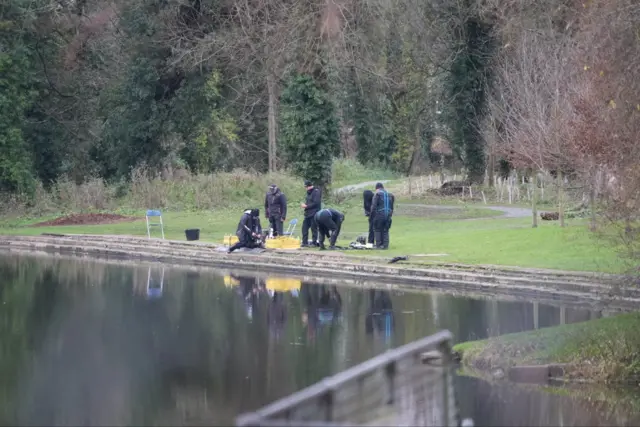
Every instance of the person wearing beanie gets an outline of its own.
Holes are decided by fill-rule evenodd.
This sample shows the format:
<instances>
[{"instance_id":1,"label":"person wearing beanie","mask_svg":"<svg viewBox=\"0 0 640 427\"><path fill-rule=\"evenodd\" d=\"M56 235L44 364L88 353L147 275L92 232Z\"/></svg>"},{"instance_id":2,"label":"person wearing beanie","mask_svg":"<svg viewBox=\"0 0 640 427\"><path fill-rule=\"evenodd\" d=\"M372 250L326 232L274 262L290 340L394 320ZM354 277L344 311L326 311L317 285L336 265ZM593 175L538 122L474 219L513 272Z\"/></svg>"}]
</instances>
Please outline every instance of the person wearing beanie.
<instances>
[{"instance_id":1,"label":"person wearing beanie","mask_svg":"<svg viewBox=\"0 0 640 427\"><path fill-rule=\"evenodd\" d=\"M318 231L317 224L315 220L315 215L321 208L321 194L320 190L314 187L313 183L309 180L305 180L304 185L307 191L306 201L300 205L304 210L304 219L302 225L302 238L301 247L305 247L309 246L308 239L309 231L311 228L312 237L313 241L311 246L318 246Z\"/></svg>"},{"instance_id":2,"label":"person wearing beanie","mask_svg":"<svg viewBox=\"0 0 640 427\"><path fill-rule=\"evenodd\" d=\"M283 236L284 221L286 220L287 210L287 200L285 194L278 188L276 184L271 184L266 194L264 203L265 209L265 216L274 232L274 236Z\"/></svg>"},{"instance_id":3,"label":"person wearing beanie","mask_svg":"<svg viewBox=\"0 0 640 427\"><path fill-rule=\"evenodd\" d=\"M389 231L391 224L394 207L394 195L386 191L382 183L378 183L375 186L376 190L372 200L371 214L373 215L373 223L375 246L378 249L388 249L389 243Z\"/></svg>"},{"instance_id":4,"label":"person wearing beanie","mask_svg":"<svg viewBox=\"0 0 640 427\"><path fill-rule=\"evenodd\" d=\"M261 246L261 238L262 230L259 215L259 209L246 209L243 213L237 227L236 235L238 236L238 242L229 248L228 253L230 253L241 248L255 248Z\"/></svg>"}]
</instances>

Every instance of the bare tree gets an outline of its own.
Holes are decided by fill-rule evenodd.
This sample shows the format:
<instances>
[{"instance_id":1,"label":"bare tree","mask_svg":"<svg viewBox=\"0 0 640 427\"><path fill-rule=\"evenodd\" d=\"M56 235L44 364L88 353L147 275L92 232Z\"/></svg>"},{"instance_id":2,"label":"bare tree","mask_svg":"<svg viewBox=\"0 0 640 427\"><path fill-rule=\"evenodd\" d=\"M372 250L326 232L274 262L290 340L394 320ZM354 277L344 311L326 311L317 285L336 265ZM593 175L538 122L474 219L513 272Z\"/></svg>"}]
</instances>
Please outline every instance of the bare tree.
<instances>
[{"instance_id":1,"label":"bare tree","mask_svg":"<svg viewBox=\"0 0 640 427\"><path fill-rule=\"evenodd\" d=\"M563 172L571 170L571 147L566 123L572 110L570 99L566 91L573 81L574 71L567 55L573 48L573 41L566 35L557 33L551 27L545 30L524 30L517 41L504 47L496 66L497 75L492 94L489 101L490 119L488 123L499 151L517 167L533 169L537 171L553 171L557 172L558 200L561 226L564 226L563 179ZM537 221L534 217L534 228Z\"/></svg>"}]
</instances>

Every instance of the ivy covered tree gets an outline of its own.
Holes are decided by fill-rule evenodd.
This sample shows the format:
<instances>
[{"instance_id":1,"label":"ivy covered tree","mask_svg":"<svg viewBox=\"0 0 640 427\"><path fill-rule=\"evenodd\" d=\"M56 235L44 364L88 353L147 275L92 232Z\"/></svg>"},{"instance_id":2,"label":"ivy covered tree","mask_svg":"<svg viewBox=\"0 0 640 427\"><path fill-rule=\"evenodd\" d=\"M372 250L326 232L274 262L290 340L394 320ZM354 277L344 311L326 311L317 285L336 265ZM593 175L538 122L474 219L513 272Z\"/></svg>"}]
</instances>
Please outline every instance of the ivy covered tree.
<instances>
[{"instance_id":1,"label":"ivy covered tree","mask_svg":"<svg viewBox=\"0 0 640 427\"><path fill-rule=\"evenodd\" d=\"M491 34L491 27L477 18L468 18L456 28L456 45L453 50L458 51L445 82L445 98L452 100L445 109L445 121L450 130L450 139L457 154L462 160L467 171L468 177L472 182L482 182L485 171L485 151L484 136L481 130L481 123L486 103L486 91L487 75L490 71L489 65L494 46Z\"/></svg>"},{"instance_id":2,"label":"ivy covered tree","mask_svg":"<svg viewBox=\"0 0 640 427\"><path fill-rule=\"evenodd\" d=\"M332 160L339 150L339 124L336 114L335 107L329 95L309 74L294 74L290 79L281 96L281 137L286 160L286 166L290 167L295 174L306 179L312 180L317 186L324 187L330 183Z\"/></svg>"}]
</instances>

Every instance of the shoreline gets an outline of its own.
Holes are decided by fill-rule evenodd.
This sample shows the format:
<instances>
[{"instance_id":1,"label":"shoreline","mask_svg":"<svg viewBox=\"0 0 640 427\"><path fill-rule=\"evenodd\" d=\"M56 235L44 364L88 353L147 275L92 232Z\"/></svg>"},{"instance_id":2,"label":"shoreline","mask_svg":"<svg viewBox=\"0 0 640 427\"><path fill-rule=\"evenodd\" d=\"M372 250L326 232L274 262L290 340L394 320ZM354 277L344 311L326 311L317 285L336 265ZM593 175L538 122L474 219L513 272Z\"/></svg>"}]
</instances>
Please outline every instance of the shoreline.
<instances>
[{"instance_id":1,"label":"shoreline","mask_svg":"<svg viewBox=\"0 0 640 427\"><path fill-rule=\"evenodd\" d=\"M543 384L553 380L571 383L583 383L629 385L637 385L640 381L640 341L637 337L637 325L640 318L640 312L634 311L615 316L503 335L482 340L462 342L454 345L453 350L464 371L487 378L517 382Z\"/></svg>"},{"instance_id":2,"label":"shoreline","mask_svg":"<svg viewBox=\"0 0 640 427\"><path fill-rule=\"evenodd\" d=\"M233 273L254 277L285 277L311 283L340 286L361 289L375 288L420 293L430 293L484 300L498 299L505 302L531 302L532 294L517 292L507 292L503 289L489 288L475 288L464 285L454 286L450 283L432 282L425 284L392 283L384 280L368 280L336 274L315 274L311 275L307 272L295 272L272 269L268 270L248 270L244 265L232 266L220 266L215 264L178 262L176 261L139 259L119 254L84 254L67 251L56 251L37 249L7 248L0 245L0 254L40 257L47 260L90 261L114 265L143 268L156 268L163 267L190 272L207 272L225 275ZM630 312L636 308L636 302L621 300L613 300L606 303L595 304L591 301L585 301L560 295L550 296L543 294L536 297L536 302L549 306L600 311L604 317Z\"/></svg>"},{"instance_id":3,"label":"shoreline","mask_svg":"<svg viewBox=\"0 0 640 427\"><path fill-rule=\"evenodd\" d=\"M627 286L624 276L600 273L558 271L537 269L521 269L510 267L462 265L449 263L409 264L387 264L389 258L346 255L338 252L327 252L292 250L270 250L260 253L250 253L238 252L231 254L220 252L221 245L207 243L151 239L129 236L89 235L17 236L0 235L0 248L9 251L36 251L54 253L124 258L133 260L171 263L308 276L330 276L334 279L351 279L359 286L366 282L381 282L415 288L439 288L454 291L478 292L488 296L507 293L514 298L537 298L595 305L617 305L631 310L640 303L640 290L633 286Z\"/></svg>"}]
</instances>

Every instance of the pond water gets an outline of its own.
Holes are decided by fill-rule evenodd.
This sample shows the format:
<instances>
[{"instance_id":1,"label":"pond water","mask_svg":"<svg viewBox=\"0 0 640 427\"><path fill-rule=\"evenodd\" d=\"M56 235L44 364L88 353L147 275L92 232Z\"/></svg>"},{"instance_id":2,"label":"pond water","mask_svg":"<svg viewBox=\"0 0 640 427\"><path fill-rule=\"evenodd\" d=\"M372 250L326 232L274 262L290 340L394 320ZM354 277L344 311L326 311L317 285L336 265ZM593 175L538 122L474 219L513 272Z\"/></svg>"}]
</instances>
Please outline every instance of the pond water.
<instances>
[{"instance_id":1,"label":"pond water","mask_svg":"<svg viewBox=\"0 0 640 427\"><path fill-rule=\"evenodd\" d=\"M0 255L0 392L0 425L230 425L238 413L253 410L391 348L448 328L459 341L524 330L599 317L601 312L525 302L475 299L432 292L403 291L389 288L367 289L322 284L322 280L301 280L283 277L263 277L248 273L163 267L157 264L108 263L89 259L36 256ZM591 425L638 423L635 411L585 403L557 394L506 384L496 386L475 378L457 377L461 416L474 418L476 425Z\"/></svg>"}]
</instances>

